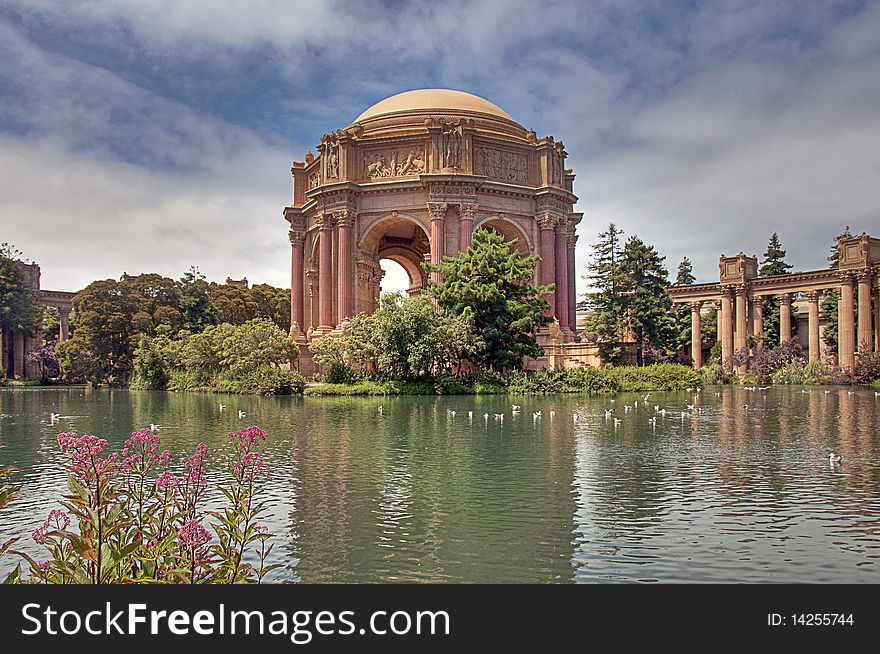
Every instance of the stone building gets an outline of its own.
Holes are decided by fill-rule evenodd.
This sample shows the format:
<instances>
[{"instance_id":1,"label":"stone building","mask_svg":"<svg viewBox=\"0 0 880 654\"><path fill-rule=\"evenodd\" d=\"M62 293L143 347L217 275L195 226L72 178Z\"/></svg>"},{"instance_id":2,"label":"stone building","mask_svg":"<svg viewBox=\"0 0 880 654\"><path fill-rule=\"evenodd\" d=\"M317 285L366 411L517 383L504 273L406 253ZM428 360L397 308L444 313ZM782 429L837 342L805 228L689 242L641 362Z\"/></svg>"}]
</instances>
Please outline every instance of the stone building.
<instances>
[{"instance_id":1,"label":"stone building","mask_svg":"<svg viewBox=\"0 0 880 654\"><path fill-rule=\"evenodd\" d=\"M36 372L33 367L27 360L27 355L42 344L44 332L40 331L31 334L14 331L7 333L0 332L0 367L5 371L8 378L22 379L35 377ZM26 289L34 294L37 302L43 307L53 307L58 308L60 319L58 342L67 340L69 333L69 321L72 308L72 299L75 294L70 292L45 290L40 288L40 266L34 263L19 262L22 281Z\"/></svg>"},{"instance_id":2,"label":"stone building","mask_svg":"<svg viewBox=\"0 0 880 654\"><path fill-rule=\"evenodd\" d=\"M343 329L347 319L360 312L372 313L377 307L382 270L379 261L387 258L400 264L409 277L409 294L418 294L427 282L422 262L436 263L469 247L473 230L481 226L504 235L522 254L542 256L534 283L557 285L554 295L548 297L556 323L538 337L547 352L544 360L529 362L534 368L595 364L595 346L579 343L575 336L576 310L574 250L582 214L574 212L573 171L565 167L566 153L563 143L550 136L540 138L491 102L466 92L438 89L408 91L385 99L362 112L348 127L323 135L317 155L307 154L304 161L293 163L293 204L284 208L291 246L291 336L303 345L316 336Z\"/></svg>"}]
</instances>

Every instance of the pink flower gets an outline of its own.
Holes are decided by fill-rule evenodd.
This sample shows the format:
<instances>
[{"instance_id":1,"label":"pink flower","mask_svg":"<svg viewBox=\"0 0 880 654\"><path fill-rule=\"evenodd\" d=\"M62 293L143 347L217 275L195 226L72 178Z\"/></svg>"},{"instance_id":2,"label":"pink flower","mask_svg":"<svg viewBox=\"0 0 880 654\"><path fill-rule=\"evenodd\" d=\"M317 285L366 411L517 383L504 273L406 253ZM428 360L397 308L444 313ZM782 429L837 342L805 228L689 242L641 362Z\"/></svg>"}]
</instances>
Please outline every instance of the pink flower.
<instances>
[{"instance_id":1,"label":"pink flower","mask_svg":"<svg viewBox=\"0 0 880 654\"><path fill-rule=\"evenodd\" d=\"M70 518L64 511L56 509L50 512L42 527L36 529L32 532L32 536L38 544L44 544L49 533L53 531L64 531L70 524Z\"/></svg>"},{"instance_id":2,"label":"pink flower","mask_svg":"<svg viewBox=\"0 0 880 654\"><path fill-rule=\"evenodd\" d=\"M241 452L249 452L259 445L267 436L266 432L256 426L251 426L236 432L230 432L228 436L230 442L235 443L237 449Z\"/></svg>"},{"instance_id":3,"label":"pink flower","mask_svg":"<svg viewBox=\"0 0 880 654\"><path fill-rule=\"evenodd\" d=\"M173 491L179 486L180 481L174 474L169 471L162 472L156 480L156 489L161 492L169 491Z\"/></svg>"},{"instance_id":4,"label":"pink flower","mask_svg":"<svg viewBox=\"0 0 880 654\"><path fill-rule=\"evenodd\" d=\"M197 549L211 540L212 535L201 523L194 519L190 519L181 527L178 540L179 544L187 550L192 555Z\"/></svg>"},{"instance_id":5,"label":"pink flower","mask_svg":"<svg viewBox=\"0 0 880 654\"><path fill-rule=\"evenodd\" d=\"M40 544L44 544L48 529L44 527L39 527L32 532L32 536L36 543Z\"/></svg>"}]
</instances>

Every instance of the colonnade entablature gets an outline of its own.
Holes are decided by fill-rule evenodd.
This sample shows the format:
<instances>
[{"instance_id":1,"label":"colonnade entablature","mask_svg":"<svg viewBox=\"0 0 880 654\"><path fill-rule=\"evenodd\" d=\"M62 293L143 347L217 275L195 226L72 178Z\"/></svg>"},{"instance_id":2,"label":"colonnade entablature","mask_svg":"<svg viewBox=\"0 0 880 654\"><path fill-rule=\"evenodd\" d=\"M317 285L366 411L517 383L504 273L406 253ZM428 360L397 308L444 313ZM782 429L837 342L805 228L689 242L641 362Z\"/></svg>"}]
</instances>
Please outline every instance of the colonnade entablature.
<instances>
[{"instance_id":1,"label":"colonnade entablature","mask_svg":"<svg viewBox=\"0 0 880 654\"><path fill-rule=\"evenodd\" d=\"M583 214L574 212L573 171L565 168L565 144L549 136L543 138L521 126L497 106L481 98L457 91L429 89L395 95L369 108L347 127L324 135L313 153L292 165L293 202L284 209L291 245L291 336L302 342L339 329L355 314L377 309L382 258L399 262L410 278L409 292L418 294L427 282L420 263L439 263L444 256L468 250L476 227L491 229L513 242L522 254L542 257L534 283L555 284L556 290L547 298L564 340L573 341L576 311L574 253L577 226Z\"/></svg>"},{"instance_id":2,"label":"colonnade entablature","mask_svg":"<svg viewBox=\"0 0 880 654\"><path fill-rule=\"evenodd\" d=\"M758 276L757 258L741 254L731 257L721 255L719 262L719 282L672 286L669 291L674 303L689 303L692 313L692 356L697 369L702 365L702 345L700 337L701 310L704 304L712 302L718 309L718 333L722 348L722 364L731 371L734 354L746 351L750 335L759 338L763 333L763 303L765 298L774 297L780 301L779 334L781 344L791 338L791 304L793 297L804 296L808 305L808 349L810 362L820 359L819 318L819 303L823 294L829 291L838 292L838 365L843 369L852 369L855 363L855 352L866 353L880 350L880 239L863 235L840 240L838 244L838 267L770 276ZM745 363L740 363L736 372L745 373ZM856 292L858 304L857 321L855 308Z\"/></svg>"}]
</instances>

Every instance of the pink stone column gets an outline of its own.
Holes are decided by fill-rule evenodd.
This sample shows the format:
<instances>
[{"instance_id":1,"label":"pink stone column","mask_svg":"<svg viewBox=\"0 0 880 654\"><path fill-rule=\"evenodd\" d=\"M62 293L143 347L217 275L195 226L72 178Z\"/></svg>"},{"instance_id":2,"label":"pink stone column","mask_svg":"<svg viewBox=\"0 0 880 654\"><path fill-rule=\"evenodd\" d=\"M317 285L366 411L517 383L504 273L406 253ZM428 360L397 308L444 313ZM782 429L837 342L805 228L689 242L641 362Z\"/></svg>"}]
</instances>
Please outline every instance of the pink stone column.
<instances>
[{"instance_id":1,"label":"pink stone column","mask_svg":"<svg viewBox=\"0 0 880 654\"><path fill-rule=\"evenodd\" d=\"M333 276L332 219L329 214L325 214L320 217L319 270L319 329L332 329L332 296L333 290L332 286Z\"/></svg>"},{"instance_id":2,"label":"pink stone column","mask_svg":"<svg viewBox=\"0 0 880 654\"><path fill-rule=\"evenodd\" d=\"M808 335L809 357L810 362L818 361L820 357L819 318L819 291L810 291L805 294L808 301Z\"/></svg>"},{"instance_id":3,"label":"pink stone column","mask_svg":"<svg viewBox=\"0 0 880 654\"><path fill-rule=\"evenodd\" d=\"M747 290L743 287L739 287L736 291L735 319L736 323L735 340L735 349L734 354L742 355L746 352L747 338L747 311L746 307L747 301ZM741 363L737 368L738 374L743 375L747 370L747 364Z\"/></svg>"},{"instance_id":4,"label":"pink stone column","mask_svg":"<svg viewBox=\"0 0 880 654\"><path fill-rule=\"evenodd\" d=\"M721 334L720 338L722 345L722 365L729 373L732 369L733 343L733 321L732 290L728 287L723 290L721 301Z\"/></svg>"},{"instance_id":5,"label":"pink stone column","mask_svg":"<svg viewBox=\"0 0 880 654\"><path fill-rule=\"evenodd\" d=\"M556 286L555 295L556 317L563 332L570 329L569 321L568 300L569 295L568 286L568 270L567 237L564 223L560 222L555 235L555 282Z\"/></svg>"},{"instance_id":6,"label":"pink stone column","mask_svg":"<svg viewBox=\"0 0 880 654\"><path fill-rule=\"evenodd\" d=\"M573 332L577 332L577 310L575 256L575 248L577 236L570 233L567 237L567 243L568 287L568 301L569 325Z\"/></svg>"},{"instance_id":7,"label":"pink stone column","mask_svg":"<svg viewBox=\"0 0 880 654\"><path fill-rule=\"evenodd\" d=\"M476 212L479 207L475 204L462 204L460 207L460 251L465 252L472 243L473 226Z\"/></svg>"},{"instance_id":8,"label":"pink stone column","mask_svg":"<svg viewBox=\"0 0 880 654\"><path fill-rule=\"evenodd\" d=\"M352 246L352 239L353 223L355 216L354 212L348 211L342 211L337 214L338 245L339 249L338 256L338 308L339 322L352 317L353 313L353 280L352 267L353 263Z\"/></svg>"},{"instance_id":9,"label":"pink stone column","mask_svg":"<svg viewBox=\"0 0 880 654\"><path fill-rule=\"evenodd\" d=\"M430 264L436 265L441 263L445 252L445 220L447 205L446 203L441 203L429 202L428 206L430 214L431 225L430 236ZM440 273L431 271L431 280L435 282L443 281Z\"/></svg>"},{"instance_id":10,"label":"pink stone column","mask_svg":"<svg viewBox=\"0 0 880 654\"><path fill-rule=\"evenodd\" d=\"M850 370L854 367L854 296L853 279L848 275L844 275L841 280L840 295L838 306L838 364L841 369Z\"/></svg>"},{"instance_id":11,"label":"pink stone column","mask_svg":"<svg viewBox=\"0 0 880 654\"><path fill-rule=\"evenodd\" d=\"M779 295L780 309L780 320L779 331L780 345L791 339L791 293L784 293Z\"/></svg>"},{"instance_id":12,"label":"pink stone column","mask_svg":"<svg viewBox=\"0 0 880 654\"><path fill-rule=\"evenodd\" d=\"M764 344L763 333L763 296L754 296L753 301L753 333L758 339L758 345L763 348Z\"/></svg>"},{"instance_id":13,"label":"pink stone column","mask_svg":"<svg viewBox=\"0 0 880 654\"><path fill-rule=\"evenodd\" d=\"M858 276L858 328L857 349L859 353L870 353L873 348L872 317L871 278L872 276L869 270L864 270Z\"/></svg>"},{"instance_id":14,"label":"pink stone column","mask_svg":"<svg viewBox=\"0 0 880 654\"><path fill-rule=\"evenodd\" d=\"M691 313L691 329L692 333L691 340L691 354L694 369L700 369L702 366L702 350L701 327L701 315L702 301L690 302Z\"/></svg>"},{"instance_id":15,"label":"pink stone column","mask_svg":"<svg viewBox=\"0 0 880 654\"><path fill-rule=\"evenodd\" d=\"M290 336L301 334L304 328L304 248L305 232L291 229L289 235L291 246L291 321Z\"/></svg>"},{"instance_id":16,"label":"pink stone column","mask_svg":"<svg viewBox=\"0 0 880 654\"><path fill-rule=\"evenodd\" d=\"M554 236L555 218L548 214L538 218L540 228L541 242L541 247L540 254L542 259L541 264L541 285L547 285L554 284L556 279L555 252L555 234ZM549 316L556 316L555 293L547 296L547 299L550 304Z\"/></svg>"}]
</instances>

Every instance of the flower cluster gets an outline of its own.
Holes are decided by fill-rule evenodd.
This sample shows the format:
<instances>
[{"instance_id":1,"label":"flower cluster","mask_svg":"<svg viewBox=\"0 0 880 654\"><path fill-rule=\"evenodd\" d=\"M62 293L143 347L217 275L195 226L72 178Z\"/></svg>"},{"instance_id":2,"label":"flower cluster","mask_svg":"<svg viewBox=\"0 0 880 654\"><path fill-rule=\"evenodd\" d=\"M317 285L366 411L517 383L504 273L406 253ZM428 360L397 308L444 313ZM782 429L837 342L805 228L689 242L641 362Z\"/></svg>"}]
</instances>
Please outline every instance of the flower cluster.
<instances>
[{"instance_id":1,"label":"flower cluster","mask_svg":"<svg viewBox=\"0 0 880 654\"><path fill-rule=\"evenodd\" d=\"M108 480L115 471L118 455L114 452L106 458L101 458L100 455L108 444L107 440L91 435L86 435L79 437L76 433L68 432L57 435L57 441L61 451L67 454L72 458L73 462L69 469L78 480L85 482L95 481L99 485Z\"/></svg>"},{"instance_id":2,"label":"flower cluster","mask_svg":"<svg viewBox=\"0 0 880 654\"><path fill-rule=\"evenodd\" d=\"M145 474L154 466L166 468L171 459L171 453L167 449L159 453L160 437L148 429L144 429L132 434L130 438L126 440L122 453L121 467L125 470Z\"/></svg>"},{"instance_id":3,"label":"flower cluster","mask_svg":"<svg viewBox=\"0 0 880 654\"><path fill-rule=\"evenodd\" d=\"M250 452L260 445L265 439L267 435L265 431L256 426L252 426L236 432L229 432L228 437L229 441L234 444L237 450L243 453Z\"/></svg>"},{"instance_id":4,"label":"flower cluster","mask_svg":"<svg viewBox=\"0 0 880 654\"><path fill-rule=\"evenodd\" d=\"M39 544L45 544L46 538L50 532L66 530L70 523L70 518L63 510L54 509L49 514L42 527L35 529L32 533L33 539Z\"/></svg>"},{"instance_id":5,"label":"flower cluster","mask_svg":"<svg viewBox=\"0 0 880 654\"><path fill-rule=\"evenodd\" d=\"M179 486L180 482L179 478L169 471L166 470L157 477L155 484L157 490L161 492L174 491Z\"/></svg>"},{"instance_id":6,"label":"flower cluster","mask_svg":"<svg viewBox=\"0 0 880 654\"><path fill-rule=\"evenodd\" d=\"M201 523L193 519L189 519L181 528L179 532L178 542L190 555L194 554L197 549L211 540L212 535Z\"/></svg>"}]
</instances>

